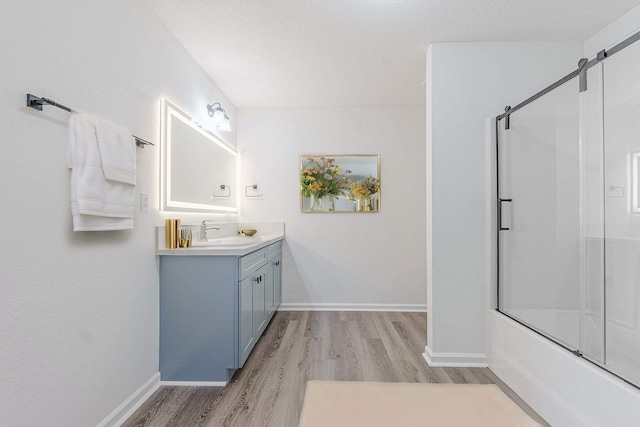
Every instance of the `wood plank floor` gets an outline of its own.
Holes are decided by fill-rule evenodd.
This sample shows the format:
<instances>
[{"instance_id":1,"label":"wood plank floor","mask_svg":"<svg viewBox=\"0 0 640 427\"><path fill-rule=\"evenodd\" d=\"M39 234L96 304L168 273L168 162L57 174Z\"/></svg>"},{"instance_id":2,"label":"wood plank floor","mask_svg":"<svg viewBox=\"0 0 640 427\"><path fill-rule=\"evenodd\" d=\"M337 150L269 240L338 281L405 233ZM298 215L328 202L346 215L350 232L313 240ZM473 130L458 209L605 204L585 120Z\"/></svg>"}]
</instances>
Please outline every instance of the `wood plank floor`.
<instances>
[{"instance_id":1,"label":"wood plank floor","mask_svg":"<svg viewBox=\"0 0 640 427\"><path fill-rule=\"evenodd\" d=\"M236 372L231 382L225 387L185 387L163 386L126 421L124 427L167 426L296 427L302 406L306 382L312 380L369 381L437 383L495 383L531 416L543 425L548 425L492 372L486 368L433 368L428 366L422 356L426 342L426 313L358 312L277 312L242 369Z\"/></svg>"}]
</instances>

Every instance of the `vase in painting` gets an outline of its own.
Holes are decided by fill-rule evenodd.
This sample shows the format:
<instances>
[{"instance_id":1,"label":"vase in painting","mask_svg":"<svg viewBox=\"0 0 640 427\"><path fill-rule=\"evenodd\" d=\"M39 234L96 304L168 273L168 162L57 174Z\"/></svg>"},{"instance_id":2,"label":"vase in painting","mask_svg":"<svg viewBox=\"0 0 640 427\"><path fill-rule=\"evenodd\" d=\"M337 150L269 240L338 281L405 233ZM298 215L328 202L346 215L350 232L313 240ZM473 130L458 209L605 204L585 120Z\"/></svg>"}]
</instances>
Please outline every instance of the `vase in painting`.
<instances>
[{"instance_id":1,"label":"vase in painting","mask_svg":"<svg viewBox=\"0 0 640 427\"><path fill-rule=\"evenodd\" d=\"M324 209L324 198L323 196L319 196L312 194L310 197L310 210L313 211L323 211Z\"/></svg>"}]
</instances>

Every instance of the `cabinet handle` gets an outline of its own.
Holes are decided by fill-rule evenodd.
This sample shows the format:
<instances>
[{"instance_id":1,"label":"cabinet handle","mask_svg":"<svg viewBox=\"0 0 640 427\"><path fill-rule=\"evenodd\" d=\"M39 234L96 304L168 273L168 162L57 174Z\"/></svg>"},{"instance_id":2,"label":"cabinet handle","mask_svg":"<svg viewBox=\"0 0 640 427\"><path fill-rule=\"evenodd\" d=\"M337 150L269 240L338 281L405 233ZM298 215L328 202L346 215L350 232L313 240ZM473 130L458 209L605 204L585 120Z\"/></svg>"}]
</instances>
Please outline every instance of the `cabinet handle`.
<instances>
[{"instance_id":1,"label":"cabinet handle","mask_svg":"<svg viewBox=\"0 0 640 427\"><path fill-rule=\"evenodd\" d=\"M497 212L498 224L498 231L508 231L511 229L508 227L503 227L502 222L502 207L504 202L512 203L513 200L510 198L506 199L498 198L498 208Z\"/></svg>"}]
</instances>

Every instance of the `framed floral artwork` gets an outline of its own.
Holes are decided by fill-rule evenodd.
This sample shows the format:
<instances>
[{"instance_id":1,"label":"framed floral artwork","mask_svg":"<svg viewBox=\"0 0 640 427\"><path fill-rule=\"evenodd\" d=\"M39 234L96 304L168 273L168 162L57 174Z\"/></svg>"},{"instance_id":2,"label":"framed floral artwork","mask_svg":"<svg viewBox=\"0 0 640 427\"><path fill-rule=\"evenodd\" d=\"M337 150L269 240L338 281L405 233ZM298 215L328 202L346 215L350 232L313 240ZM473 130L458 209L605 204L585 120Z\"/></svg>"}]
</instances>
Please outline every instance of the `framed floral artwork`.
<instances>
[{"instance_id":1,"label":"framed floral artwork","mask_svg":"<svg viewBox=\"0 0 640 427\"><path fill-rule=\"evenodd\" d=\"M331 213L342 212L365 213L379 212L381 204L380 155L366 154L364 155L304 155L300 157L300 165L301 211L305 213Z\"/></svg>"}]
</instances>

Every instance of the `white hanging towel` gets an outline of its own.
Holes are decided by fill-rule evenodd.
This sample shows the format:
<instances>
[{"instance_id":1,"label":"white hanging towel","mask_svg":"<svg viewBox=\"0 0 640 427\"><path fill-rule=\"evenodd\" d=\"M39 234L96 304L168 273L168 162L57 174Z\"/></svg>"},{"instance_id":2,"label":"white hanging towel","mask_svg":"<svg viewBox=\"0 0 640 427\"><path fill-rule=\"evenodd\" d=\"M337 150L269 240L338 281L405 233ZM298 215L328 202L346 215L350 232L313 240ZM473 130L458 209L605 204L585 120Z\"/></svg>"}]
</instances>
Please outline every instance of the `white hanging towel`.
<instances>
[{"instance_id":1,"label":"white hanging towel","mask_svg":"<svg viewBox=\"0 0 640 427\"><path fill-rule=\"evenodd\" d=\"M135 141L131 133L123 128L93 115L82 113L73 113L69 120L69 137L68 166L71 170L71 208L73 219L74 231L98 231L132 229L135 207L135 180L136 162Z\"/></svg>"},{"instance_id":2,"label":"white hanging towel","mask_svg":"<svg viewBox=\"0 0 640 427\"><path fill-rule=\"evenodd\" d=\"M96 127L96 132L102 169L106 180L114 181L134 185L136 185L136 158L135 141L131 133L127 129L103 119L98 118L94 116Z\"/></svg>"}]
</instances>

